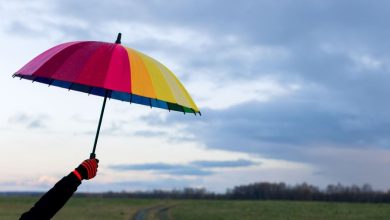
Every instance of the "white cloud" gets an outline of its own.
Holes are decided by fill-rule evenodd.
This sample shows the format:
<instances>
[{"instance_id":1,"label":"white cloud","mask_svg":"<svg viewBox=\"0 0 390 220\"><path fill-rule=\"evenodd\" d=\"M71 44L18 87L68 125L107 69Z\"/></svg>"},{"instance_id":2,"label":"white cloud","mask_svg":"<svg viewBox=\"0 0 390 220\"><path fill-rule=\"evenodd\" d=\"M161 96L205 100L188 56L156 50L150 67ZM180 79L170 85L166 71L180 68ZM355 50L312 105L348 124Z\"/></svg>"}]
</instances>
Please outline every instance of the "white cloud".
<instances>
[{"instance_id":1,"label":"white cloud","mask_svg":"<svg viewBox=\"0 0 390 220\"><path fill-rule=\"evenodd\" d=\"M383 64L383 62L376 58L372 56L368 55L352 55L351 57L354 62L355 62L356 66L354 67L357 71L374 70L378 70L382 68Z\"/></svg>"},{"instance_id":2,"label":"white cloud","mask_svg":"<svg viewBox=\"0 0 390 220\"><path fill-rule=\"evenodd\" d=\"M141 22L111 22L111 21L101 25L101 30L105 30L105 32L111 33L122 32L123 36L123 42L126 42L130 44L136 44L142 42L148 42L152 41L154 45L155 43L162 44L163 47L169 46L181 48L181 50L196 50L213 45L214 42L207 33L203 33L199 30L193 29L187 27L169 26L165 26L157 25L149 23Z\"/></svg>"},{"instance_id":3,"label":"white cloud","mask_svg":"<svg viewBox=\"0 0 390 220\"><path fill-rule=\"evenodd\" d=\"M222 82L215 79L193 81L188 85L188 89L193 92L195 101L196 100L200 108L219 109L225 109L233 106L251 101L266 102L276 98L287 97L299 91L302 86L293 82L289 83L282 83L272 79L264 77L250 80L251 81L229 79Z\"/></svg>"},{"instance_id":4,"label":"white cloud","mask_svg":"<svg viewBox=\"0 0 390 220\"><path fill-rule=\"evenodd\" d=\"M386 72L390 69L388 68L389 64L389 60L387 56L381 57L373 54L372 48L368 48L362 45L348 45L340 44L340 42L335 43L329 42L320 44L320 49L326 53L332 55L339 55L347 57L352 62L348 68L351 72L356 73L366 73L364 72L372 73L373 71Z\"/></svg>"}]
</instances>

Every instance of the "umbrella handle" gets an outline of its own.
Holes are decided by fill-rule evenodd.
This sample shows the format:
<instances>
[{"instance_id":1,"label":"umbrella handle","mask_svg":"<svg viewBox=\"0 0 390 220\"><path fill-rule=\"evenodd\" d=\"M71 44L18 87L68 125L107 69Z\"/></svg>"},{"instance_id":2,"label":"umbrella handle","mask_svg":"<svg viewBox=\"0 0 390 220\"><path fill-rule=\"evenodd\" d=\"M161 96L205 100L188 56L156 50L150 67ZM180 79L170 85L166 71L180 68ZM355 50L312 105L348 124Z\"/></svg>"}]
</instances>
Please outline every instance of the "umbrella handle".
<instances>
[{"instance_id":1,"label":"umbrella handle","mask_svg":"<svg viewBox=\"0 0 390 220\"><path fill-rule=\"evenodd\" d=\"M97 130L94 143L93 149L90 155L90 159L92 159L96 157L96 156L95 152L98 139L100 131L100 129L104 113L106 102L108 95L108 90L106 90L105 93L105 95L102 107L99 121Z\"/></svg>"}]
</instances>

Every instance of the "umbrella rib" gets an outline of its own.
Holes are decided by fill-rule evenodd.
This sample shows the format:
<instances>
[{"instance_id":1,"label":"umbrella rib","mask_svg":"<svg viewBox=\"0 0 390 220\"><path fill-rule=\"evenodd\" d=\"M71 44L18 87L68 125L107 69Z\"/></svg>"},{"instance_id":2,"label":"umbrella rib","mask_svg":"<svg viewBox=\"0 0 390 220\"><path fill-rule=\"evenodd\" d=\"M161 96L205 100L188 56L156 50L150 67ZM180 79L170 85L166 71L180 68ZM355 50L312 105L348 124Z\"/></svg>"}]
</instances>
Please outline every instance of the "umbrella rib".
<instances>
[{"instance_id":1,"label":"umbrella rib","mask_svg":"<svg viewBox=\"0 0 390 220\"><path fill-rule=\"evenodd\" d=\"M35 82L37 77L33 77L32 82L33 84Z\"/></svg>"},{"instance_id":2,"label":"umbrella rib","mask_svg":"<svg viewBox=\"0 0 390 220\"><path fill-rule=\"evenodd\" d=\"M50 81L48 85L49 88L51 85L54 81L54 79L50 80Z\"/></svg>"}]
</instances>

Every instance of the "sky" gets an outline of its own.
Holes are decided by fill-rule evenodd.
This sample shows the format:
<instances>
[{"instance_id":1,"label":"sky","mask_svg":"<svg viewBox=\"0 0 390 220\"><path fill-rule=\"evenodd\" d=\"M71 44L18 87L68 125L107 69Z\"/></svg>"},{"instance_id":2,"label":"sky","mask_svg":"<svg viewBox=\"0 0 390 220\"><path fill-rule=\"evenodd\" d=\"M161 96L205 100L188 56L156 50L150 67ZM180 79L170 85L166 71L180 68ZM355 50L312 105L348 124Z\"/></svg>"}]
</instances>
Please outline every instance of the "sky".
<instances>
[{"instance_id":1,"label":"sky","mask_svg":"<svg viewBox=\"0 0 390 220\"><path fill-rule=\"evenodd\" d=\"M375 189L390 189L390 106L388 99L390 92L390 30L388 26L390 2L383 0L374 1L352 0L248 0L244 1L200 0L143 1L139 0L81 1L40 0L36 1L19 0L11 1L0 0L0 165L0 191L45 191L90 155L103 98L12 78L12 74L40 53L60 43L82 40L114 42L118 32L122 32L122 44L146 53L168 66L183 83L202 112L202 116L194 116L111 100L107 103L96 154L100 161L97 177L83 183L79 190L86 192L163 189L179 189L185 187L204 187L211 191L222 192L237 185L263 181L293 184L305 182L324 187L328 184L371 184Z\"/></svg>"}]
</instances>

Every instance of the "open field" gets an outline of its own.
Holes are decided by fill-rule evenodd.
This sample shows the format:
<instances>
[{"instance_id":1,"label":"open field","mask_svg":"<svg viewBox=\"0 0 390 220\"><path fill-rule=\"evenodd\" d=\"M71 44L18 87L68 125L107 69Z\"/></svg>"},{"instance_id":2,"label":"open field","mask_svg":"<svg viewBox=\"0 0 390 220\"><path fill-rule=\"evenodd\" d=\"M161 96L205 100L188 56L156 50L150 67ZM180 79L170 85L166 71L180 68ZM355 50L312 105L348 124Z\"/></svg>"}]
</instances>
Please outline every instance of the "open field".
<instances>
[{"instance_id":1,"label":"open field","mask_svg":"<svg viewBox=\"0 0 390 220\"><path fill-rule=\"evenodd\" d=\"M81 220L82 219L116 219L125 220L134 219L138 220L147 219L162 219L167 220L171 219L186 220L231 220L235 219L246 220L259 220L263 219L282 220L313 220L369 220L390 219L390 204L369 204L347 203L302 202L282 201L221 201L199 200L158 200L111 198L72 198L54 219L60 220L65 219ZM4 220L13 219L17 219L23 211L28 210L38 198L36 197L0 197L0 219Z\"/></svg>"}]
</instances>

